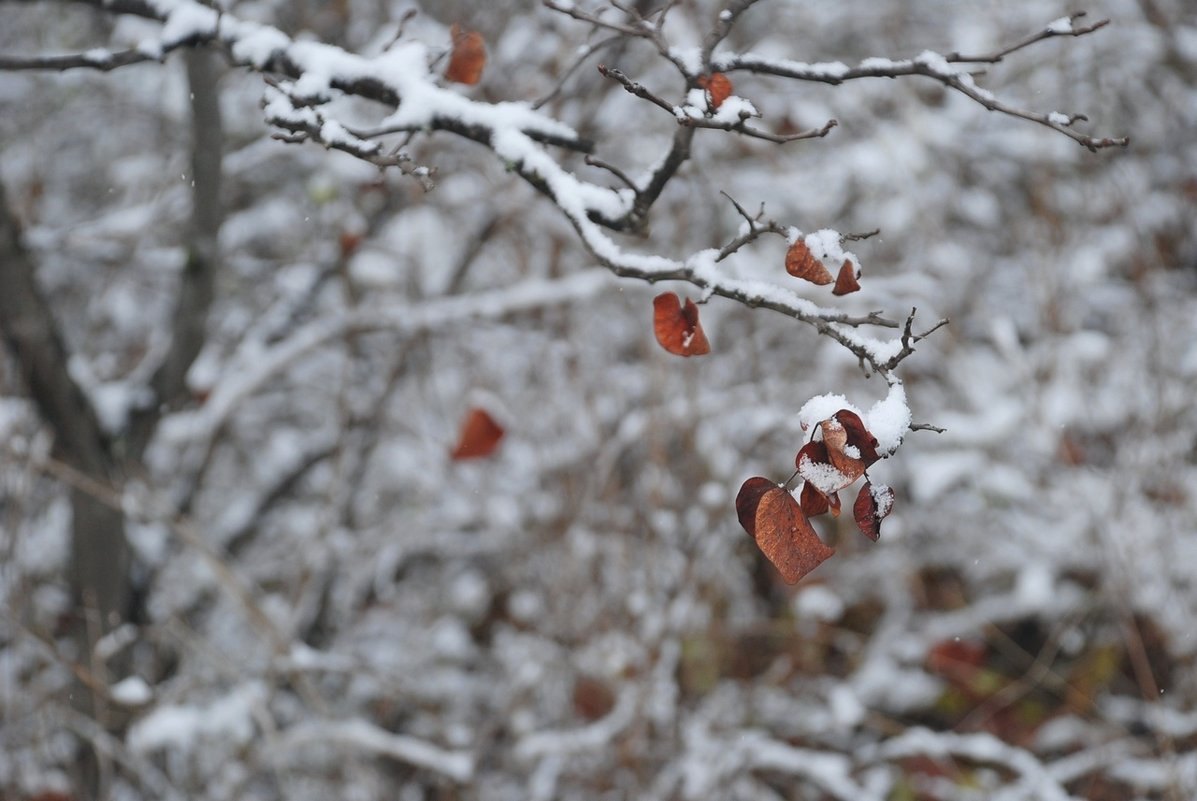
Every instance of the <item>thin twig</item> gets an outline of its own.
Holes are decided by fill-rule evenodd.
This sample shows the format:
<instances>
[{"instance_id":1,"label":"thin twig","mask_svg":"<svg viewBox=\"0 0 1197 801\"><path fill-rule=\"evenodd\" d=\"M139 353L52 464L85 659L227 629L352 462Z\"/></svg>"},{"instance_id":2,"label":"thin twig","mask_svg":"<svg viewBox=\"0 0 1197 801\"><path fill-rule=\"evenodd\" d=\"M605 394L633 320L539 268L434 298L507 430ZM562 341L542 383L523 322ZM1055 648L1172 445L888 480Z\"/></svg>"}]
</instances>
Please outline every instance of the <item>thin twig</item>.
<instances>
[{"instance_id":1,"label":"thin twig","mask_svg":"<svg viewBox=\"0 0 1197 801\"><path fill-rule=\"evenodd\" d=\"M617 34L601 40L588 46L582 51L574 62L560 77L550 92L532 104L532 109L539 109L559 95L570 78L575 74L588 58L598 51L612 44L622 41L624 36Z\"/></svg>"},{"instance_id":2,"label":"thin twig","mask_svg":"<svg viewBox=\"0 0 1197 801\"><path fill-rule=\"evenodd\" d=\"M1040 41L1052 38L1065 37L1078 37L1095 31L1109 24L1110 19L1103 19L1091 25L1078 28L1074 24L1077 20L1087 16L1087 12L1081 11L1070 15L1068 30L1063 30L1047 27L1036 33L1028 36L1014 44L990 53L966 56L954 51L944 57L950 62L997 63L1002 61L1004 57Z\"/></svg>"},{"instance_id":3,"label":"thin twig","mask_svg":"<svg viewBox=\"0 0 1197 801\"><path fill-rule=\"evenodd\" d=\"M639 189L634 181L624 172L620 169L611 164L588 154L584 160L587 165L606 170L614 175L628 187L634 191L639 191Z\"/></svg>"}]
</instances>

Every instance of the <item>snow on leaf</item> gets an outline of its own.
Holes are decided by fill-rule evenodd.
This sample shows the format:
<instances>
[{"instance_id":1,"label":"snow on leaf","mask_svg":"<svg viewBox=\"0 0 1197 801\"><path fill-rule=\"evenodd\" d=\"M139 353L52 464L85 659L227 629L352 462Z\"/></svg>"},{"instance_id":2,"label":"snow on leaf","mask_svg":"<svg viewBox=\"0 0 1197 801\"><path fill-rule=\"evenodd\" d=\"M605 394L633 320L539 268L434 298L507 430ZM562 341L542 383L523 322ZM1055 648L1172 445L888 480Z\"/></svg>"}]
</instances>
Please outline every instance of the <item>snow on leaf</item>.
<instances>
[{"instance_id":1,"label":"snow on leaf","mask_svg":"<svg viewBox=\"0 0 1197 801\"><path fill-rule=\"evenodd\" d=\"M833 291L833 295L840 296L853 293L860 289L857 272L853 262L849 259L845 259L838 274Z\"/></svg>"},{"instance_id":2,"label":"snow on leaf","mask_svg":"<svg viewBox=\"0 0 1197 801\"><path fill-rule=\"evenodd\" d=\"M716 72L708 76L703 76L698 79L698 85L706 90L709 108L713 111L718 110L723 103L731 94L733 90L732 82L722 73Z\"/></svg>"},{"instance_id":3,"label":"snow on leaf","mask_svg":"<svg viewBox=\"0 0 1197 801\"><path fill-rule=\"evenodd\" d=\"M763 493L757 506L754 524L754 539L761 550L782 576L785 583L794 584L828 558L834 554L834 550L823 543L814 531L799 505L787 489L775 485Z\"/></svg>"},{"instance_id":4,"label":"snow on leaf","mask_svg":"<svg viewBox=\"0 0 1197 801\"><path fill-rule=\"evenodd\" d=\"M484 408L475 407L468 412L462 424L458 441L451 454L452 460L461 460L487 457L496 450L505 431Z\"/></svg>"},{"instance_id":5,"label":"snow on leaf","mask_svg":"<svg viewBox=\"0 0 1197 801\"><path fill-rule=\"evenodd\" d=\"M848 409L840 409L833 417L843 427L846 433L846 440L845 453L855 458L862 460L866 469L878 460L880 456L877 451L878 441L865 426L859 415ZM855 454L850 453L851 448L856 450Z\"/></svg>"},{"instance_id":6,"label":"snow on leaf","mask_svg":"<svg viewBox=\"0 0 1197 801\"><path fill-rule=\"evenodd\" d=\"M864 473L866 466L859 457L852 457L845 452L848 442L848 434L844 426L835 416L823 421L820 426L828 458L832 466L847 478L850 482L854 481ZM855 449L859 454L859 448Z\"/></svg>"},{"instance_id":7,"label":"snow on leaf","mask_svg":"<svg viewBox=\"0 0 1197 801\"><path fill-rule=\"evenodd\" d=\"M874 485L866 481L859 492L853 508L854 518L860 530L865 536L874 541L879 539L881 521L891 512L894 501L894 492L890 487L880 484Z\"/></svg>"},{"instance_id":8,"label":"snow on leaf","mask_svg":"<svg viewBox=\"0 0 1197 801\"><path fill-rule=\"evenodd\" d=\"M840 394L829 393L810 398L801 408L798 413L799 422L803 431L807 431L833 415L840 415L844 410L859 415L859 411L856 407L849 403L846 397Z\"/></svg>"},{"instance_id":9,"label":"snow on leaf","mask_svg":"<svg viewBox=\"0 0 1197 801\"><path fill-rule=\"evenodd\" d=\"M659 344L670 353L686 357L694 355L703 355L710 352L710 345L700 323L697 306L691 299L687 298L684 307L675 293L665 292L654 298L654 333Z\"/></svg>"},{"instance_id":10,"label":"snow on leaf","mask_svg":"<svg viewBox=\"0 0 1197 801\"><path fill-rule=\"evenodd\" d=\"M856 477L846 475L834 466L830 460L827 446L821 442L809 442L796 455L795 464L800 476L828 498L839 490L852 484Z\"/></svg>"},{"instance_id":11,"label":"snow on leaf","mask_svg":"<svg viewBox=\"0 0 1197 801\"><path fill-rule=\"evenodd\" d=\"M479 32L463 30L456 22L451 28L451 34L453 45L448 66L445 73L445 78L450 81L470 85L477 84L481 78L487 57L484 40Z\"/></svg>"}]
</instances>

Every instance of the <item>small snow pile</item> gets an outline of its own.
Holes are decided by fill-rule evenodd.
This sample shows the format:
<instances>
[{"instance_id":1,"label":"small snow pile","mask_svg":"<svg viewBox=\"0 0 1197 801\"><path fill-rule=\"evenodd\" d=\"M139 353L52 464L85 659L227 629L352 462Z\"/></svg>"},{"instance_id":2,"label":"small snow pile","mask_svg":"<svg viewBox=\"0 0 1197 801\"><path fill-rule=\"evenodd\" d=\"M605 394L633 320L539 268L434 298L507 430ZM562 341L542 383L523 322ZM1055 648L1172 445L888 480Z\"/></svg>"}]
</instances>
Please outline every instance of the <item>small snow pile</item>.
<instances>
[{"instance_id":1,"label":"small snow pile","mask_svg":"<svg viewBox=\"0 0 1197 801\"><path fill-rule=\"evenodd\" d=\"M799 420L802 430L806 431L810 430L824 420L828 419L841 410L848 410L864 418L859 409L850 403L844 395L830 393L813 397L802 406L798 413Z\"/></svg>"},{"instance_id":2,"label":"small snow pile","mask_svg":"<svg viewBox=\"0 0 1197 801\"><path fill-rule=\"evenodd\" d=\"M901 383L894 383L890 387L887 397L875 403L862 418L867 429L878 441L878 452L885 455L891 455L899 447L911 423L911 414L904 389Z\"/></svg>"},{"instance_id":3,"label":"small snow pile","mask_svg":"<svg viewBox=\"0 0 1197 801\"><path fill-rule=\"evenodd\" d=\"M809 431L822 421L830 418L841 410L848 410L860 416L866 428L878 441L878 452L885 457L894 453L900 445L911 423L911 415L903 386L899 381L890 386L887 397L875 403L867 413L862 413L859 408L850 403L844 395L831 393L812 397L801 408L798 413L801 429Z\"/></svg>"}]
</instances>

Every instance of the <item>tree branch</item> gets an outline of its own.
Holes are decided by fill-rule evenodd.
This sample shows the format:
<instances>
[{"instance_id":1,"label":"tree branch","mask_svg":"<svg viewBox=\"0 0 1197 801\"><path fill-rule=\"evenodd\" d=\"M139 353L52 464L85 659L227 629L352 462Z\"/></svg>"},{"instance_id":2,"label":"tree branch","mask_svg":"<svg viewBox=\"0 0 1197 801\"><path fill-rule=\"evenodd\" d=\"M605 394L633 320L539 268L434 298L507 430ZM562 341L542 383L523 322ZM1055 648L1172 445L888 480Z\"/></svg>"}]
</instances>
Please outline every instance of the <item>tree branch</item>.
<instances>
[{"instance_id":1,"label":"tree branch","mask_svg":"<svg viewBox=\"0 0 1197 801\"><path fill-rule=\"evenodd\" d=\"M950 62L991 63L999 63L1008 55L1038 42L1057 37L1078 37L1095 31L1109 24L1110 19L1103 19L1091 25L1078 27L1074 23L1087 15L1086 11L1081 11L1049 23L1044 29L1013 44L990 53L966 56L954 51L944 57Z\"/></svg>"},{"instance_id":2,"label":"tree branch","mask_svg":"<svg viewBox=\"0 0 1197 801\"><path fill-rule=\"evenodd\" d=\"M187 397L186 374L205 343L207 318L214 298L219 261L217 235L223 216L221 193L224 138L217 83L219 76L213 56L205 51L193 50L185 54L192 120L191 168L192 182L192 205L185 264L171 320L170 345L150 381L150 401L130 415L127 458L139 460L150 440L164 411L178 405Z\"/></svg>"}]
</instances>

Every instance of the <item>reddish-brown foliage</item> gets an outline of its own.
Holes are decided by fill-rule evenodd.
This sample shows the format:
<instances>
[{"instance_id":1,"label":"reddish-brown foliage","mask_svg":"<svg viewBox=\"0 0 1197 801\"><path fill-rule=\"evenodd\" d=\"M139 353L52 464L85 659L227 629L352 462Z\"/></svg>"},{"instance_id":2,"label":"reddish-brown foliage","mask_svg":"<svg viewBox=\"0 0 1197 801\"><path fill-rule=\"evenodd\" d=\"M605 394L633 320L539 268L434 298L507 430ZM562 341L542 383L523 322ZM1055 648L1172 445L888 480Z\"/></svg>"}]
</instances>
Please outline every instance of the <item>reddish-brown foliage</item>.
<instances>
[{"instance_id":1,"label":"reddish-brown foliage","mask_svg":"<svg viewBox=\"0 0 1197 801\"><path fill-rule=\"evenodd\" d=\"M686 357L694 355L703 355L710 352L710 345L701 325L696 304L687 297L684 307L676 294L667 292L654 297L654 333L659 344L670 353Z\"/></svg>"},{"instance_id":2,"label":"reddish-brown foliage","mask_svg":"<svg viewBox=\"0 0 1197 801\"><path fill-rule=\"evenodd\" d=\"M447 80L468 85L478 84L486 63L487 55L483 37L477 31L466 31L455 23L451 28L451 33L453 45L445 75Z\"/></svg>"},{"instance_id":3,"label":"reddish-brown foliage","mask_svg":"<svg viewBox=\"0 0 1197 801\"><path fill-rule=\"evenodd\" d=\"M461 426L458 442L451 454L451 459L458 460L487 457L492 454L497 448L505 432L503 427L497 423L487 411L481 408L475 407L468 412Z\"/></svg>"}]
</instances>

